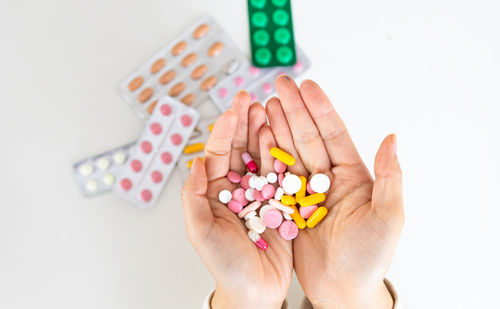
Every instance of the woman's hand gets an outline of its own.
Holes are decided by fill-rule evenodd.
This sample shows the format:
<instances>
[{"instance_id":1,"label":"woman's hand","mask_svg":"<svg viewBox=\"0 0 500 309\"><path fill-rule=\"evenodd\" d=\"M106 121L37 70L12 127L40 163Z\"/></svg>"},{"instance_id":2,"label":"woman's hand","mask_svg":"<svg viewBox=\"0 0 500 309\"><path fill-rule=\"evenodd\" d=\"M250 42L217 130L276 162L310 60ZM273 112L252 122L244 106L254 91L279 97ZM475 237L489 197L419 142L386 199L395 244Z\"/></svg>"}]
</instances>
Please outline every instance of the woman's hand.
<instances>
[{"instance_id":1,"label":"woman's hand","mask_svg":"<svg viewBox=\"0 0 500 309\"><path fill-rule=\"evenodd\" d=\"M247 235L247 229L241 219L218 200L218 193L224 189L232 190L237 187L226 179L226 174L231 169L243 175L247 170L240 156L245 150L250 153L260 168L259 172L264 175L273 169L272 162L268 153L274 142L270 128L266 124L265 110L259 103L250 105L250 96L244 92L239 92L234 99L232 110L224 113L216 122L205 149L205 162L197 158L193 163L190 175L183 188L182 197L187 233L194 247L216 282L216 290L212 300L212 308L280 308L286 296L292 273L292 248L291 241L284 241L275 230L267 230L261 235L269 243L269 248L264 251L257 248Z\"/></svg>"},{"instance_id":2,"label":"woman's hand","mask_svg":"<svg viewBox=\"0 0 500 309\"><path fill-rule=\"evenodd\" d=\"M396 154L396 139L394 135L387 136L382 143L375 159L375 181L373 181L368 170L362 161L343 123L330 102L318 85L311 81L304 81L299 89L289 76L280 76L276 81L276 88L280 99L274 97L267 102L266 110L272 131L278 146L297 158L295 165L288 168L293 174L308 176L317 173L325 173L333 181L324 204L329 210L328 215L314 228L301 230L293 243L294 265L299 280L307 296L315 308L392 308L392 299L385 286L383 280L391 261L404 221L402 194L401 173Z\"/></svg>"}]
</instances>

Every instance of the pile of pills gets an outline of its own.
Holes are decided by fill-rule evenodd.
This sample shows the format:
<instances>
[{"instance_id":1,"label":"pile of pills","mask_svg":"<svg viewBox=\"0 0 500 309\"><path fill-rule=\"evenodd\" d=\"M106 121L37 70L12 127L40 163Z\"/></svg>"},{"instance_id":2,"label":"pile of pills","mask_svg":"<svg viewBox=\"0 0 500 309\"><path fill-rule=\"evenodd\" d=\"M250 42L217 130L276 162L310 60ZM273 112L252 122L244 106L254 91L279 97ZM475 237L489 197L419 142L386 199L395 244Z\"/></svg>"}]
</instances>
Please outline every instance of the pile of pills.
<instances>
[{"instance_id":1,"label":"pile of pills","mask_svg":"<svg viewBox=\"0 0 500 309\"><path fill-rule=\"evenodd\" d=\"M265 176L257 176L258 166L248 153L243 153L242 158L249 171L244 177L233 171L229 171L226 176L231 183L240 184L234 191L225 190L219 191L219 201L225 205L240 218L245 220L249 238L262 250L266 250L268 246L267 242L260 236L267 228L278 229L279 235L286 240L291 240L297 237L299 229L313 228L328 214L328 208L319 205L326 200L325 193L330 189L330 180L328 176L320 173L313 175L308 182L306 177L295 175L287 171L287 166L295 165L295 157L276 147L272 147L270 153L275 158L274 165L274 172L270 172Z\"/></svg>"}]
</instances>

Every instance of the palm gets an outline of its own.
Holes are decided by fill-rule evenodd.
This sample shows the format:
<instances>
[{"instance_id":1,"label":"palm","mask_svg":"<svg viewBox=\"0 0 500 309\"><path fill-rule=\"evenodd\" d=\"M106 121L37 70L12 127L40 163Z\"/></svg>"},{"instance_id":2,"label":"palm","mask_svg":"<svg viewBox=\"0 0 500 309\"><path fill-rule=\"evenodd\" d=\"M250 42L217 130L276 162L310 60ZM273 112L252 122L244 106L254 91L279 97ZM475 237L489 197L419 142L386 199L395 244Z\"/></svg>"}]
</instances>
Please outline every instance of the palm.
<instances>
[{"instance_id":1,"label":"palm","mask_svg":"<svg viewBox=\"0 0 500 309\"><path fill-rule=\"evenodd\" d=\"M235 302L241 303L245 302L250 306L262 308L267 304L281 305L285 297L291 278L293 266L292 261L292 243L281 238L276 230L267 230L261 235L269 244L267 250L260 250L249 238L243 221L223 204L218 199L219 192L225 189L232 191L237 187L225 177L230 169L242 175L247 171L241 157L242 152L246 151L252 154L263 176L273 168L270 160L261 159L269 151L267 145L275 143L270 129L266 124L265 109L259 104L250 105L251 97L242 91L234 98L232 110L225 113L217 120L205 148L205 163L199 160L195 161L191 169L191 174L183 188L183 204L187 231L193 245L217 283L215 299L232 297Z\"/></svg>"},{"instance_id":2,"label":"palm","mask_svg":"<svg viewBox=\"0 0 500 309\"><path fill-rule=\"evenodd\" d=\"M357 282L348 282L349 286L360 286L371 280L374 275L372 269L380 271L375 277L384 277L383 271L388 267L386 258L392 254L391 247L384 244L395 242L398 236L371 208L371 201L373 182L370 177L366 177L366 173L358 171L354 168L347 167L338 169L334 168L328 174L333 181L324 204L329 210L329 215L316 228L303 230L294 242L294 248L295 268L298 276L303 281L303 286L309 289L305 292L313 300L330 291L322 291L327 286L315 284L319 282L330 282L336 284L343 284L354 279ZM357 175L356 179L366 179L352 182L352 175ZM319 267L309 268L310 264L319 265Z\"/></svg>"},{"instance_id":3,"label":"palm","mask_svg":"<svg viewBox=\"0 0 500 309\"><path fill-rule=\"evenodd\" d=\"M314 304L333 304L335 300L344 297L357 297L369 290L373 291L380 286L389 265L402 225L402 204L400 190L400 172L395 153L395 143L393 135L384 140L377 155L375 166L376 182L374 182L353 144L342 121L333 108L327 97L313 81L304 81L299 90L290 77L282 76L276 80L276 89L281 99L273 98L267 102L266 110L273 133L279 147L292 154L297 159L295 164L289 168L292 173L308 177L316 173L326 173L332 182L324 204L330 212L315 228L302 230L293 242L294 266L299 280L306 294Z\"/></svg>"},{"instance_id":4,"label":"palm","mask_svg":"<svg viewBox=\"0 0 500 309\"><path fill-rule=\"evenodd\" d=\"M259 291L258 297L266 299L274 299L286 294L291 277L292 257L291 242L283 240L276 231L268 230L261 235L268 243L270 247L266 250L260 250L247 236L247 230L242 221L223 204L218 201L218 193L224 189L234 190L236 186L224 178L211 181L208 185L207 196L214 218L214 225L207 235L204 244L210 250L217 263L207 265L216 278L220 275L226 278L220 278L223 282L238 278L239 289L248 289L248 287L259 285L268 295L264 295Z\"/></svg>"}]
</instances>

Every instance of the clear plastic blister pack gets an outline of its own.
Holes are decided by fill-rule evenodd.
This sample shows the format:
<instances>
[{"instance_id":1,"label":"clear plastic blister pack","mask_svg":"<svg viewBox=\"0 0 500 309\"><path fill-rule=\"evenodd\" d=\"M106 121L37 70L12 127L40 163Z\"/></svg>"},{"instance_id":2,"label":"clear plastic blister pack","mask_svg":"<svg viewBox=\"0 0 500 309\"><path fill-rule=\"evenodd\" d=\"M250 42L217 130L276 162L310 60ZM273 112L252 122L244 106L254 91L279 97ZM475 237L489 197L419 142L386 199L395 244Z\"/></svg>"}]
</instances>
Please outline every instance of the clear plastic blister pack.
<instances>
[{"instance_id":1,"label":"clear plastic blister pack","mask_svg":"<svg viewBox=\"0 0 500 309\"><path fill-rule=\"evenodd\" d=\"M202 158L204 157L205 146L211 132L214 124L218 118L218 116L209 118L201 119L195 129L192 136L187 143L180 158L178 162L178 172L181 177L184 182L188 177L193 160L197 157Z\"/></svg>"},{"instance_id":2,"label":"clear plastic blister pack","mask_svg":"<svg viewBox=\"0 0 500 309\"><path fill-rule=\"evenodd\" d=\"M310 65L310 61L300 48L296 46L297 54L297 62L292 66L268 68L258 68L253 66L247 61L242 65L230 76L221 81L213 88L209 92L210 97L222 113L230 108L232 103L232 99L239 90L244 89L252 96L252 101L257 101L265 104L266 99L272 96L275 92L274 82L277 76L281 74L287 74L295 78L307 70Z\"/></svg>"},{"instance_id":3,"label":"clear plastic blister pack","mask_svg":"<svg viewBox=\"0 0 500 309\"><path fill-rule=\"evenodd\" d=\"M113 186L120 170L124 165L136 142L131 143L127 144L78 162L73 165L73 169L75 178L82 193L87 196L94 196L110 190Z\"/></svg>"},{"instance_id":4,"label":"clear plastic blister pack","mask_svg":"<svg viewBox=\"0 0 500 309\"><path fill-rule=\"evenodd\" d=\"M231 75L243 63L248 62L229 37L216 22L213 18L206 16L201 18L163 48L121 82L119 86L119 92L132 107L142 118L147 119L153 111L160 97L167 95L176 98L183 103L189 106L195 106L207 100L209 90L221 80Z\"/></svg>"},{"instance_id":5,"label":"clear plastic blister pack","mask_svg":"<svg viewBox=\"0 0 500 309\"><path fill-rule=\"evenodd\" d=\"M115 194L143 208L151 207L155 203L172 171L185 145L192 134L200 117L197 111L168 96L164 96L158 100L158 105L147 122L134 150L130 154L128 160L118 176L117 181L113 188Z\"/></svg>"}]
</instances>

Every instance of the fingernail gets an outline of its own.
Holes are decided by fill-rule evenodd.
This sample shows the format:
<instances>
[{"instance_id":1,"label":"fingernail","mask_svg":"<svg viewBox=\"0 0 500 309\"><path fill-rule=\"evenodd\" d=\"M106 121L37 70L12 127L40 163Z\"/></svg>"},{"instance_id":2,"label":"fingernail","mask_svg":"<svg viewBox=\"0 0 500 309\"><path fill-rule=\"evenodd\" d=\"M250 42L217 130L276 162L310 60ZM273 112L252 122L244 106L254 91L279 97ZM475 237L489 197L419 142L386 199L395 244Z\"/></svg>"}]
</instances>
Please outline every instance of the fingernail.
<instances>
[{"instance_id":1,"label":"fingernail","mask_svg":"<svg viewBox=\"0 0 500 309\"><path fill-rule=\"evenodd\" d=\"M392 140L391 151L393 155L396 155L397 151L397 139L396 134L393 134Z\"/></svg>"}]
</instances>

